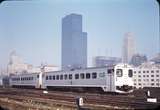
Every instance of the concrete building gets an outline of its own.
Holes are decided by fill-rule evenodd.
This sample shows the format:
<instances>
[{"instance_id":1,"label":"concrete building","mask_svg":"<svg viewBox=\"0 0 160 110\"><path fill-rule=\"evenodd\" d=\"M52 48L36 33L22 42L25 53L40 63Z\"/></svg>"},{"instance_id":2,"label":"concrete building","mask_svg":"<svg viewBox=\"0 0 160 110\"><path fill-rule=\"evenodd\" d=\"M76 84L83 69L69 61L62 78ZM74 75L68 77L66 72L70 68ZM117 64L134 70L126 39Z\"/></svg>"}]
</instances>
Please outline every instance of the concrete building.
<instances>
[{"instance_id":1,"label":"concrete building","mask_svg":"<svg viewBox=\"0 0 160 110\"><path fill-rule=\"evenodd\" d=\"M83 68L87 67L87 33L82 31L82 15L76 14L72 14L65 16L62 20L62 70L68 69L79 68Z\"/></svg>"},{"instance_id":2,"label":"concrete building","mask_svg":"<svg viewBox=\"0 0 160 110\"><path fill-rule=\"evenodd\" d=\"M116 57L112 57L100 56L96 56L94 59L93 63L95 64L92 64L96 67L104 67L104 66L116 64L121 62L121 58Z\"/></svg>"},{"instance_id":3,"label":"concrete building","mask_svg":"<svg viewBox=\"0 0 160 110\"><path fill-rule=\"evenodd\" d=\"M160 53L156 54L151 60L153 62L157 64L160 64Z\"/></svg>"},{"instance_id":4,"label":"concrete building","mask_svg":"<svg viewBox=\"0 0 160 110\"><path fill-rule=\"evenodd\" d=\"M130 63L131 61L132 56L135 54L135 49L134 38L132 33L128 32L127 34L126 32L123 43L123 46L122 51L123 49L122 55L122 59L123 63Z\"/></svg>"},{"instance_id":5,"label":"concrete building","mask_svg":"<svg viewBox=\"0 0 160 110\"><path fill-rule=\"evenodd\" d=\"M11 74L19 73L26 72L28 68L28 64L24 63L21 57L17 55L15 51L13 51L12 53L11 51L9 62L7 69L8 73Z\"/></svg>"},{"instance_id":6,"label":"concrete building","mask_svg":"<svg viewBox=\"0 0 160 110\"><path fill-rule=\"evenodd\" d=\"M35 67L34 66L30 64L24 63L21 57L16 54L16 52L12 52L10 55L10 58L9 63L7 68L8 72L6 73L11 74L19 74L34 73L38 73L42 71L42 67L43 68L43 72L56 71L60 70L58 66L52 65L47 65L47 64Z\"/></svg>"},{"instance_id":7,"label":"concrete building","mask_svg":"<svg viewBox=\"0 0 160 110\"><path fill-rule=\"evenodd\" d=\"M134 54L132 57L130 64L132 64L134 66L140 66L142 63L147 62L147 57L145 55L139 54Z\"/></svg>"},{"instance_id":8,"label":"concrete building","mask_svg":"<svg viewBox=\"0 0 160 110\"><path fill-rule=\"evenodd\" d=\"M160 87L160 65L158 64L156 64L152 62L146 62L148 63L143 63L143 64L139 66L134 68L134 74L133 76L134 84L136 88L151 87Z\"/></svg>"}]
</instances>

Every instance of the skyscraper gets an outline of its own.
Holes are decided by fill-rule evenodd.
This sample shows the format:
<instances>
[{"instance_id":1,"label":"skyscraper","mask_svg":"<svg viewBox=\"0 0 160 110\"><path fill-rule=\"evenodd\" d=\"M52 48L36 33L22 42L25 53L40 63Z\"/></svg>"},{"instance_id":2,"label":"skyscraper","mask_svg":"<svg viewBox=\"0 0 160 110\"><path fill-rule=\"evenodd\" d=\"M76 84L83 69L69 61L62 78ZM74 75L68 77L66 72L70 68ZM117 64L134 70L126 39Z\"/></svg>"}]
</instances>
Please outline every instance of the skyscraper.
<instances>
[{"instance_id":1,"label":"skyscraper","mask_svg":"<svg viewBox=\"0 0 160 110\"><path fill-rule=\"evenodd\" d=\"M72 14L65 16L62 20L62 68L63 70L67 69L80 68L85 68L87 65L87 33L82 31L82 15L76 14Z\"/></svg>"},{"instance_id":2,"label":"skyscraper","mask_svg":"<svg viewBox=\"0 0 160 110\"><path fill-rule=\"evenodd\" d=\"M123 47L122 51L123 49L123 54L122 59L123 63L130 63L133 55L135 54L135 49L134 38L132 33L128 32L127 34L126 32L123 43Z\"/></svg>"}]
</instances>

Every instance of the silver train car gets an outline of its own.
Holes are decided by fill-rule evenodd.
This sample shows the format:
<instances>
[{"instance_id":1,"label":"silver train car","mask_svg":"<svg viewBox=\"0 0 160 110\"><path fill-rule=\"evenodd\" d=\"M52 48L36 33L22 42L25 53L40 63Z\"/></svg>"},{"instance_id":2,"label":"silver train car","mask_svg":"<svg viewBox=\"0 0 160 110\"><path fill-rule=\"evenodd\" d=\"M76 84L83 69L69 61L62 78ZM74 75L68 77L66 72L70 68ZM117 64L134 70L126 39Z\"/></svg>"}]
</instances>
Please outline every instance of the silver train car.
<instances>
[{"instance_id":1,"label":"silver train car","mask_svg":"<svg viewBox=\"0 0 160 110\"><path fill-rule=\"evenodd\" d=\"M43 72L39 73L25 74L15 75L11 76L10 81L10 85L13 87L29 87L31 86L35 88L46 89L55 89L66 90L93 91L111 92L124 93L128 93L133 91L133 78L132 80L133 74L133 69L130 65L126 64L116 64L118 65L106 66L108 67L94 68L89 68L76 70L64 71Z\"/></svg>"}]
</instances>

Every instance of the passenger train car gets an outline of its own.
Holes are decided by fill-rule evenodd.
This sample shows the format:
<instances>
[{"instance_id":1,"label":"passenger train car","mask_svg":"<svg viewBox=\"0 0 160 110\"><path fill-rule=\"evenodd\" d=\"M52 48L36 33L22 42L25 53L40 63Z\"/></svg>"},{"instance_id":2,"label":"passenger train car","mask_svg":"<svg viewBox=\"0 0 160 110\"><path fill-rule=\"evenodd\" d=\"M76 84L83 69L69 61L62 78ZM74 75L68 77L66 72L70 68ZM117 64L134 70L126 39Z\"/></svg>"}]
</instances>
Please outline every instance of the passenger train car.
<instances>
[{"instance_id":1,"label":"passenger train car","mask_svg":"<svg viewBox=\"0 0 160 110\"><path fill-rule=\"evenodd\" d=\"M41 88L42 84L42 80L41 73L25 73L23 74L11 75L10 78L10 86L20 88Z\"/></svg>"},{"instance_id":2,"label":"passenger train car","mask_svg":"<svg viewBox=\"0 0 160 110\"><path fill-rule=\"evenodd\" d=\"M118 65L106 66L108 67L94 68L89 68L76 70L64 71L60 71L46 72L27 74L15 75L11 76L10 81L10 85L13 87L27 87L31 86L35 88L48 89L52 89L71 90L81 90L79 91L86 90L97 91L109 92L128 93L133 91L133 79L132 81L133 74L133 70L131 66L127 64L116 64Z\"/></svg>"}]
</instances>

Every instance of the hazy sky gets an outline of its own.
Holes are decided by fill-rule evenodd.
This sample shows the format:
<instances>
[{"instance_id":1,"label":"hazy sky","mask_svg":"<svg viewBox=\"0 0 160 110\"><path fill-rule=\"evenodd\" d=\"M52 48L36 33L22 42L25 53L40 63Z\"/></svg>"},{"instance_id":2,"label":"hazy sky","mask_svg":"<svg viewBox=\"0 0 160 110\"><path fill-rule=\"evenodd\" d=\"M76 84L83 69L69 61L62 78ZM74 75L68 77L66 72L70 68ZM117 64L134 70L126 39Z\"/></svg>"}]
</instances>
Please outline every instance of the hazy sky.
<instances>
[{"instance_id":1,"label":"hazy sky","mask_svg":"<svg viewBox=\"0 0 160 110\"><path fill-rule=\"evenodd\" d=\"M121 57L122 47L123 38L125 33L129 31L133 33L136 44L136 51L139 53L145 54L150 57L154 55L158 52L159 20L159 11L158 3L154 0L26 0L22 1L7 1L0 4L0 63L0 67L5 67L8 62L9 53L14 49L24 60L27 63L35 65L40 65L41 62L48 62L46 63L61 66L61 21L62 17L72 13L83 14L83 31L88 33L88 64L91 65L93 56L100 55L114 56Z\"/></svg>"}]
</instances>

